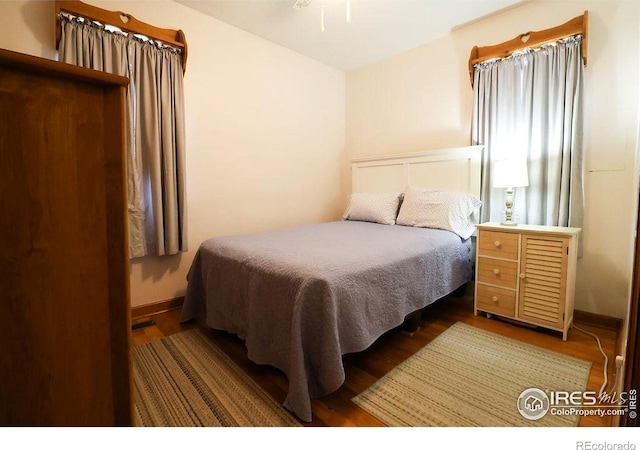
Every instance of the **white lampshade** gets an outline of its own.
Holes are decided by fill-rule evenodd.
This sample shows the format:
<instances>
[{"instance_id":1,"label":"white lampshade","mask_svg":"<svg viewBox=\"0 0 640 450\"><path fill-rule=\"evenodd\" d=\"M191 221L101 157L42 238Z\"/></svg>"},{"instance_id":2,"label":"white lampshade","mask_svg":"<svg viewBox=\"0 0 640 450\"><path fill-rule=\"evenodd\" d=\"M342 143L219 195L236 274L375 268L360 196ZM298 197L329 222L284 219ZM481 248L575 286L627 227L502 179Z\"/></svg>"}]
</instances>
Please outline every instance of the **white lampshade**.
<instances>
[{"instance_id":1,"label":"white lampshade","mask_svg":"<svg viewBox=\"0 0 640 450\"><path fill-rule=\"evenodd\" d=\"M497 160L493 162L492 179L492 186L496 188L508 188L529 186L528 175L526 160L514 159L504 159L502 160Z\"/></svg>"}]
</instances>

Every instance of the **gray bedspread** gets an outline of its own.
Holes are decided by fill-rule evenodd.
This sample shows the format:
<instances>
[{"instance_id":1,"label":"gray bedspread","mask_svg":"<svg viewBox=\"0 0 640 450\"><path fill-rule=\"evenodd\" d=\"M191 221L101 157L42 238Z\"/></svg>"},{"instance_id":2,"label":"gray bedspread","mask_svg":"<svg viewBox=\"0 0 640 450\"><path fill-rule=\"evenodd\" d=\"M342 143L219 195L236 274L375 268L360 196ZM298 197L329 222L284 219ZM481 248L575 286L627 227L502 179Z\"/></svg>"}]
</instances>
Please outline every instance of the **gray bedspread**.
<instances>
[{"instance_id":1,"label":"gray bedspread","mask_svg":"<svg viewBox=\"0 0 640 450\"><path fill-rule=\"evenodd\" d=\"M201 243L188 274L188 285L182 315L183 322L205 312L208 326L233 333L245 340L249 358L256 363L272 365L288 376L289 388L284 406L306 422L312 420L311 399L326 395L338 389L346 379L341 355L365 350L382 334L401 324L407 315L450 293L471 279L470 243L448 231L350 221L343 221L293 227L262 233L217 237Z\"/></svg>"}]
</instances>

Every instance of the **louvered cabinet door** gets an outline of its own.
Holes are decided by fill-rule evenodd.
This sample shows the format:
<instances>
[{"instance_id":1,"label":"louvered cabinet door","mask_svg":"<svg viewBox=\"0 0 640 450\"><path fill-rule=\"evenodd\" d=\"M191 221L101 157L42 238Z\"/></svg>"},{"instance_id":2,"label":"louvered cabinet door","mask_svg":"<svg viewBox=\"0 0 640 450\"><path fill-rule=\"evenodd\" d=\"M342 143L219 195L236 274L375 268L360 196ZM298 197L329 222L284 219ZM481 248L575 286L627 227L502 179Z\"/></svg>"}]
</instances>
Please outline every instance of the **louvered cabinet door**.
<instances>
[{"instance_id":1,"label":"louvered cabinet door","mask_svg":"<svg viewBox=\"0 0 640 450\"><path fill-rule=\"evenodd\" d=\"M518 305L518 318L527 322L557 329L564 329L564 323L568 259L568 254L570 239L566 238L547 237L543 235L522 235L520 271L520 289Z\"/></svg>"}]
</instances>

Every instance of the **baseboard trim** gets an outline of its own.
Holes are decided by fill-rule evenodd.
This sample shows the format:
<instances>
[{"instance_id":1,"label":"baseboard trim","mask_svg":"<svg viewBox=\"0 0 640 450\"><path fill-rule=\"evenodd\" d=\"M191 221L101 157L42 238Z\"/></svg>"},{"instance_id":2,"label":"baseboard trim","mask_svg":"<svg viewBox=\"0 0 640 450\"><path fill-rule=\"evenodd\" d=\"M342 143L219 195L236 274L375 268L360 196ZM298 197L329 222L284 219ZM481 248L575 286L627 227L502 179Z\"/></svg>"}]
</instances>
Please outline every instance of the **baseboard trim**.
<instances>
[{"instance_id":1,"label":"baseboard trim","mask_svg":"<svg viewBox=\"0 0 640 450\"><path fill-rule=\"evenodd\" d=\"M181 308L184 302L184 296L173 298L154 303L133 307L131 310L131 318L134 320L159 314L176 309Z\"/></svg>"},{"instance_id":2,"label":"baseboard trim","mask_svg":"<svg viewBox=\"0 0 640 450\"><path fill-rule=\"evenodd\" d=\"M597 326L603 328L612 330L620 333L622 323L622 319L611 317L589 312L577 310L574 310L574 323L577 322L588 325Z\"/></svg>"}]
</instances>

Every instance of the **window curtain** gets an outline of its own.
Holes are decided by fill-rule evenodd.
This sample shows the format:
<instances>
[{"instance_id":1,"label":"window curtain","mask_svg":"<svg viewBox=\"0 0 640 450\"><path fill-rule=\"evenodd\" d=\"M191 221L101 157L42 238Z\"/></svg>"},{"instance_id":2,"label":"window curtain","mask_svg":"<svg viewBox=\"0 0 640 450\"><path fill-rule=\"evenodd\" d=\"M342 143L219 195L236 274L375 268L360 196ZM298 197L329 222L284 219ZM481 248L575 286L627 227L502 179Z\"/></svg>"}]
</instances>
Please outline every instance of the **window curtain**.
<instances>
[{"instance_id":1,"label":"window curtain","mask_svg":"<svg viewBox=\"0 0 640 450\"><path fill-rule=\"evenodd\" d=\"M143 40L117 32L108 31L103 27L84 20L61 16L62 32L59 51L59 59L64 62L128 77L130 81L127 92L126 117L127 177L130 257L135 258L147 255L171 255L187 250L185 171L185 151L183 77L181 57L176 50L164 47L152 41Z\"/></svg>"},{"instance_id":2,"label":"window curtain","mask_svg":"<svg viewBox=\"0 0 640 450\"><path fill-rule=\"evenodd\" d=\"M508 58L476 64L474 76L474 108L472 122L472 143L484 145L481 183L482 221L500 222L504 220L506 194L504 188L492 188L492 162L501 159L526 159L529 181L529 186L514 188L514 220L524 223L542 225L583 227L583 175L584 171L583 126L583 64L580 35L553 44L545 45L537 50L525 50Z\"/></svg>"}]
</instances>

